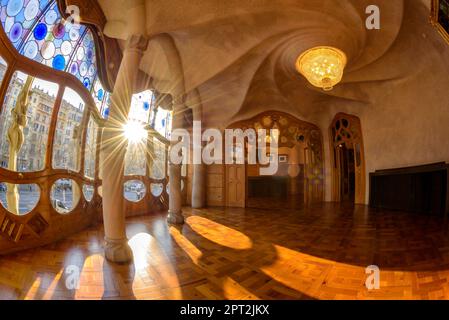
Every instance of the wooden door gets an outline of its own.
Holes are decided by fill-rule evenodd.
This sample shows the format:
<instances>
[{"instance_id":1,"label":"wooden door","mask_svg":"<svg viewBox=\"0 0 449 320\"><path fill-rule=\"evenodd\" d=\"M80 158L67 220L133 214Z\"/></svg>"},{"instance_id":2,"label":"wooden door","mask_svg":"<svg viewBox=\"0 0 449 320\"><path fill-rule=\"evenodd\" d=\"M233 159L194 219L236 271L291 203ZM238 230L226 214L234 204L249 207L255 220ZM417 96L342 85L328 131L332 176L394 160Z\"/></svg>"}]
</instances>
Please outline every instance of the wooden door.
<instances>
[{"instance_id":1,"label":"wooden door","mask_svg":"<svg viewBox=\"0 0 449 320\"><path fill-rule=\"evenodd\" d=\"M227 195L226 199L228 207L233 207L246 208L246 174L245 165L227 165L226 170L226 184Z\"/></svg>"}]
</instances>

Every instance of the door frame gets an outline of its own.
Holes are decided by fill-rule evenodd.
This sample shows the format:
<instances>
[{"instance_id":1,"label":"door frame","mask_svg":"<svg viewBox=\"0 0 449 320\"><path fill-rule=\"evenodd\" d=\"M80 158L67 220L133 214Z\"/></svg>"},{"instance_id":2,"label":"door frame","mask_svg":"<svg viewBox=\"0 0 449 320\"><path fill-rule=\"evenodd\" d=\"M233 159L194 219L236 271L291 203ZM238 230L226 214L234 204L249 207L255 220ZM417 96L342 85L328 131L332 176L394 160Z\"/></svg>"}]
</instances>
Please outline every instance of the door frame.
<instances>
[{"instance_id":1,"label":"door frame","mask_svg":"<svg viewBox=\"0 0 449 320\"><path fill-rule=\"evenodd\" d=\"M338 113L334 118L329 129L329 139L332 179L332 201L337 202L341 202L341 174L340 170L341 166L339 154L337 148L344 142L348 148L350 147L354 148L355 169L355 195L354 204L366 204L366 177L365 156L363 138L363 133L360 119L356 116L344 113ZM343 126L343 121L347 121L347 126Z\"/></svg>"}]
</instances>

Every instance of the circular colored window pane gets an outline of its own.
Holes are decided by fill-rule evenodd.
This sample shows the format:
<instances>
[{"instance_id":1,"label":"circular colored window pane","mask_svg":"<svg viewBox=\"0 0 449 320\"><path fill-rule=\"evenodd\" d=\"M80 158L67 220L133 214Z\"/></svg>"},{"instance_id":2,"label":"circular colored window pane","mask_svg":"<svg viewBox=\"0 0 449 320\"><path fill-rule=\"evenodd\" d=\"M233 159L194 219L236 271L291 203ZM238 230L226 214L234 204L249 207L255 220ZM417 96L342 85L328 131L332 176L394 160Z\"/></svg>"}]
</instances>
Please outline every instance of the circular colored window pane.
<instances>
[{"instance_id":1,"label":"circular colored window pane","mask_svg":"<svg viewBox=\"0 0 449 320\"><path fill-rule=\"evenodd\" d=\"M87 78L85 78L83 82L84 86L87 88L91 87L90 86L90 80Z\"/></svg>"},{"instance_id":2,"label":"circular colored window pane","mask_svg":"<svg viewBox=\"0 0 449 320\"><path fill-rule=\"evenodd\" d=\"M60 55L58 55L53 59L53 63L52 64L54 69L62 71L65 69L66 63L64 56Z\"/></svg>"},{"instance_id":3,"label":"circular colored window pane","mask_svg":"<svg viewBox=\"0 0 449 320\"><path fill-rule=\"evenodd\" d=\"M93 52L90 48L87 52L87 58L89 61L92 60L93 56Z\"/></svg>"},{"instance_id":4,"label":"circular colored window pane","mask_svg":"<svg viewBox=\"0 0 449 320\"><path fill-rule=\"evenodd\" d=\"M50 10L46 13L45 18L45 22L50 25L53 25L56 21L58 19L58 15L55 10Z\"/></svg>"},{"instance_id":5,"label":"circular colored window pane","mask_svg":"<svg viewBox=\"0 0 449 320\"><path fill-rule=\"evenodd\" d=\"M53 35L56 37L54 38L60 39L64 37L65 33L65 27L62 23L58 23L54 28L53 31Z\"/></svg>"},{"instance_id":6,"label":"circular colored window pane","mask_svg":"<svg viewBox=\"0 0 449 320\"><path fill-rule=\"evenodd\" d=\"M70 72L75 75L76 73L77 75L78 69L78 64L75 62L71 65Z\"/></svg>"},{"instance_id":7,"label":"circular colored window pane","mask_svg":"<svg viewBox=\"0 0 449 320\"><path fill-rule=\"evenodd\" d=\"M7 11L8 16L12 16L13 17L19 14L23 7L23 0L10 0L7 5Z\"/></svg>"},{"instance_id":8,"label":"circular colored window pane","mask_svg":"<svg viewBox=\"0 0 449 320\"><path fill-rule=\"evenodd\" d=\"M104 93L103 89L100 89L98 92L97 99L98 97L98 100L102 101L104 97Z\"/></svg>"},{"instance_id":9,"label":"circular colored window pane","mask_svg":"<svg viewBox=\"0 0 449 320\"><path fill-rule=\"evenodd\" d=\"M39 1L37 0L31 0L27 5L25 9L24 14L25 19L29 21L35 18L39 12Z\"/></svg>"},{"instance_id":10,"label":"circular colored window pane","mask_svg":"<svg viewBox=\"0 0 449 320\"><path fill-rule=\"evenodd\" d=\"M10 39L12 43L16 42L21 38L23 29L21 24L19 23L17 23L13 25L10 32Z\"/></svg>"},{"instance_id":11,"label":"circular colored window pane","mask_svg":"<svg viewBox=\"0 0 449 320\"><path fill-rule=\"evenodd\" d=\"M38 52L38 44L35 42L37 41L31 41L27 43L24 49L24 54L27 58L32 59L33 59L37 56Z\"/></svg>"},{"instance_id":12,"label":"circular colored window pane","mask_svg":"<svg viewBox=\"0 0 449 320\"><path fill-rule=\"evenodd\" d=\"M48 31L47 26L46 24L42 23L41 23L37 25L34 30L34 36L36 40L43 40L46 36Z\"/></svg>"}]
</instances>

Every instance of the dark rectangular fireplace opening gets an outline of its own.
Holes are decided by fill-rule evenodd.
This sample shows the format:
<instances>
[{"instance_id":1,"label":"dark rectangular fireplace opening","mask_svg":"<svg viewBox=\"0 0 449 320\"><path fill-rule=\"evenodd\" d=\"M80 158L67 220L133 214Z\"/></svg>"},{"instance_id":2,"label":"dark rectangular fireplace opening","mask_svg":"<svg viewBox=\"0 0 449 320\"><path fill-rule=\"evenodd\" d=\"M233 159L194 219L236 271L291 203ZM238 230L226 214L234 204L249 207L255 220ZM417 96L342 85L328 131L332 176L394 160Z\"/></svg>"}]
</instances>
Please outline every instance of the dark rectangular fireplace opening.
<instances>
[{"instance_id":1,"label":"dark rectangular fireplace opening","mask_svg":"<svg viewBox=\"0 0 449 320\"><path fill-rule=\"evenodd\" d=\"M268 198L287 199L288 195L288 177L266 176L268 177L248 177L248 198Z\"/></svg>"},{"instance_id":2,"label":"dark rectangular fireplace opening","mask_svg":"<svg viewBox=\"0 0 449 320\"><path fill-rule=\"evenodd\" d=\"M370 206L375 208L395 210L438 216L446 216L448 209L448 165L444 163L437 163L437 164L386 170L380 170L370 174Z\"/></svg>"}]
</instances>

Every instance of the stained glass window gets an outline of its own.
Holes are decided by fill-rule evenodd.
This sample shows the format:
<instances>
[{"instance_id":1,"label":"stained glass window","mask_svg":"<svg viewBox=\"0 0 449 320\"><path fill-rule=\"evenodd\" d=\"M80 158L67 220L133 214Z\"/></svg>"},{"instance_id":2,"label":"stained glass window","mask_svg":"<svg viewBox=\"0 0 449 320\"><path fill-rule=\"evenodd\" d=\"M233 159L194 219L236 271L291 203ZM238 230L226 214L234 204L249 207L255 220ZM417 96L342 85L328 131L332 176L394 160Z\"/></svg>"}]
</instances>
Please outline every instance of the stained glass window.
<instances>
[{"instance_id":1,"label":"stained glass window","mask_svg":"<svg viewBox=\"0 0 449 320\"><path fill-rule=\"evenodd\" d=\"M125 175L137 175L146 176L146 160L147 156L146 152L147 146L147 139L145 139L139 143L129 143L125 160ZM129 121L139 122L145 125L149 123L150 110L152 105L154 96L152 91L149 90L133 95L130 110L128 117Z\"/></svg>"},{"instance_id":2,"label":"stained glass window","mask_svg":"<svg viewBox=\"0 0 449 320\"><path fill-rule=\"evenodd\" d=\"M18 52L28 58L58 70L68 72L78 78L93 95L99 105L103 106L108 95L103 88L95 90L93 82L101 82L97 78L97 67L95 41L91 30L85 26L72 23L62 18L56 0L1 0L0 13L0 19L4 30L11 42Z\"/></svg>"},{"instance_id":3,"label":"stained glass window","mask_svg":"<svg viewBox=\"0 0 449 320\"><path fill-rule=\"evenodd\" d=\"M154 129L160 133L163 137L170 138L172 125L172 112L170 111L165 110L161 108L158 108L154 125Z\"/></svg>"},{"instance_id":4,"label":"stained glass window","mask_svg":"<svg viewBox=\"0 0 449 320\"><path fill-rule=\"evenodd\" d=\"M152 90L149 90L133 95L131 105L130 111L128 117L129 120L134 121L138 121L147 124L149 123L150 110L153 103L154 96Z\"/></svg>"}]
</instances>

